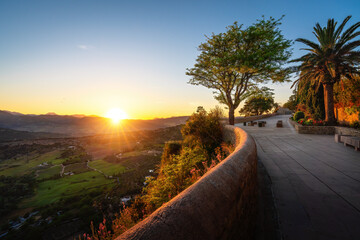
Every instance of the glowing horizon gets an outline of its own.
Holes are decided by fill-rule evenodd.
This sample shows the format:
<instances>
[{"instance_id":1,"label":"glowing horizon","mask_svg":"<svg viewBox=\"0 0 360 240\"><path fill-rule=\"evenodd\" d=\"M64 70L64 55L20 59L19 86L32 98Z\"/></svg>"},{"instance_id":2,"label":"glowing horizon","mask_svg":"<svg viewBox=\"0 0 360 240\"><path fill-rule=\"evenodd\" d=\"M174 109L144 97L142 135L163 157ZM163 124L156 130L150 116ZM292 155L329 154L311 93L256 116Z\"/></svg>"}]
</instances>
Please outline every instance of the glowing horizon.
<instances>
[{"instance_id":1,"label":"glowing horizon","mask_svg":"<svg viewBox=\"0 0 360 240\"><path fill-rule=\"evenodd\" d=\"M106 114L105 117L111 119L114 125L115 124L118 124L122 121L120 120L128 119L128 114L124 111L122 109L116 108L111 108L113 109L109 109Z\"/></svg>"},{"instance_id":2,"label":"glowing horizon","mask_svg":"<svg viewBox=\"0 0 360 240\"><path fill-rule=\"evenodd\" d=\"M96 117L111 118L106 116L108 112L102 110L95 114L92 112L84 112L80 113L75 111L76 112L72 112L44 111L31 111L24 109L24 111L20 110L12 109L0 108L0 111L6 111L18 113L28 115L43 115L52 114L62 116L80 116L82 115L86 117ZM122 120L127 120L125 119L134 120L138 119L141 120L149 120L159 118L166 118L175 117L190 116L193 112L197 111L195 107L192 112L186 113L184 110L183 114L180 113L176 115L170 115L166 113L162 114L157 114L139 115L135 115L133 116L126 113L127 117L125 118L120 119Z\"/></svg>"}]
</instances>

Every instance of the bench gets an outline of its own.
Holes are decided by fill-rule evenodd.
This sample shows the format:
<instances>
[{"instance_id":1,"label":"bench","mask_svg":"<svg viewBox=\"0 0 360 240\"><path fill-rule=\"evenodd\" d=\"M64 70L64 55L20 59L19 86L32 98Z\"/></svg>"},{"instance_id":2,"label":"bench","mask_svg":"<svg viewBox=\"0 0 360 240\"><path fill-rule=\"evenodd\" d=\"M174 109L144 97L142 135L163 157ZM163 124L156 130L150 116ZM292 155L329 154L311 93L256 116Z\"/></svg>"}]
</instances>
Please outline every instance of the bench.
<instances>
[{"instance_id":1,"label":"bench","mask_svg":"<svg viewBox=\"0 0 360 240\"><path fill-rule=\"evenodd\" d=\"M266 121L259 121L258 123L258 127L265 127L266 123Z\"/></svg>"},{"instance_id":2,"label":"bench","mask_svg":"<svg viewBox=\"0 0 360 240\"><path fill-rule=\"evenodd\" d=\"M344 141L344 137L351 137L351 135L346 135L336 134L334 135L335 139L335 142L338 143L343 143Z\"/></svg>"},{"instance_id":3,"label":"bench","mask_svg":"<svg viewBox=\"0 0 360 240\"><path fill-rule=\"evenodd\" d=\"M281 128L279 127L283 127L283 125L282 120L279 120L276 125L276 127Z\"/></svg>"},{"instance_id":4,"label":"bench","mask_svg":"<svg viewBox=\"0 0 360 240\"><path fill-rule=\"evenodd\" d=\"M343 136L340 137L340 139L344 144L344 146L350 145L354 147L356 152L357 151L360 150L360 137L348 136L343 135Z\"/></svg>"}]
</instances>

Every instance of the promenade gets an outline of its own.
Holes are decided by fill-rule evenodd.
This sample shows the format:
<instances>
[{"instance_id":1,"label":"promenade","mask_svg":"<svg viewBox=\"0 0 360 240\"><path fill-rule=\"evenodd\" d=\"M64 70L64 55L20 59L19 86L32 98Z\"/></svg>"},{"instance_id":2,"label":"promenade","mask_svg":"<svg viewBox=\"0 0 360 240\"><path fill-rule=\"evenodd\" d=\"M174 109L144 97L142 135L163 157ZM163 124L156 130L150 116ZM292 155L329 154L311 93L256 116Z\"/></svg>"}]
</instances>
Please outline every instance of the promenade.
<instances>
[{"instance_id":1,"label":"promenade","mask_svg":"<svg viewBox=\"0 0 360 240\"><path fill-rule=\"evenodd\" d=\"M270 179L279 221L280 230L283 239L296 240L316 240L330 240L334 239L343 240L351 239L356 240L360 239L360 152L355 152L353 147L345 147L340 143L335 143L333 135L318 135L298 134L289 123L289 115L279 115L262 120L267 121L266 127L260 128L256 126L243 126L243 124L236 124L253 136L257 144L258 157L265 167ZM279 119L283 121L284 128L276 128L276 123Z\"/></svg>"}]
</instances>

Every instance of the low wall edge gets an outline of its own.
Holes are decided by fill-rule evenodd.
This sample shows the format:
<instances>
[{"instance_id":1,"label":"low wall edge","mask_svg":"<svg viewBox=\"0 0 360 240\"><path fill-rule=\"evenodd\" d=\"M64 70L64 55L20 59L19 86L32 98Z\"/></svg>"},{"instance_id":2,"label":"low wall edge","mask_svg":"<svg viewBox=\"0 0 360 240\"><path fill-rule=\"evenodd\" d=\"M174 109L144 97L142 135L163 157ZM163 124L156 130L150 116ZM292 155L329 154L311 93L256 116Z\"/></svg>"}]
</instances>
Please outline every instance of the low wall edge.
<instances>
[{"instance_id":1,"label":"low wall edge","mask_svg":"<svg viewBox=\"0 0 360 240\"><path fill-rule=\"evenodd\" d=\"M228 125L224 127L224 139L236 144L235 151L215 167L203 176L195 183L158 209L148 217L118 237L117 240L124 239L144 239L148 240L175 239L251 239L254 232L257 207L257 161L256 144L252 137L246 133L243 129Z\"/></svg>"}]
</instances>

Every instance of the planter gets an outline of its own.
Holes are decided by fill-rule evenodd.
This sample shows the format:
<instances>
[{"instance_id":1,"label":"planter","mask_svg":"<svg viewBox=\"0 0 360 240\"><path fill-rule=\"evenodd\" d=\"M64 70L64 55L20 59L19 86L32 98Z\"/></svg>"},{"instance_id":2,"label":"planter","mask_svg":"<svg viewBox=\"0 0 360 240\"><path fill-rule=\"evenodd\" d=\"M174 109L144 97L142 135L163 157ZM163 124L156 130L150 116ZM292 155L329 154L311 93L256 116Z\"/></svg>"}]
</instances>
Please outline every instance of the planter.
<instances>
[{"instance_id":1,"label":"planter","mask_svg":"<svg viewBox=\"0 0 360 240\"><path fill-rule=\"evenodd\" d=\"M301 134L309 134L326 135L334 135L335 133L335 126L304 126L292 120L290 120L290 124L292 124L297 132Z\"/></svg>"},{"instance_id":2,"label":"planter","mask_svg":"<svg viewBox=\"0 0 360 240\"><path fill-rule=\"evenodd\" d=\"M351 136L360 137L360 131L352 128L347 127L331 126L304 126L290 119L289 121L291 125L293 125L296 131L301 134L307 134L328 135L332 135L336 134L341 135L347 135Z\"/></svg>"}]
</instances>

